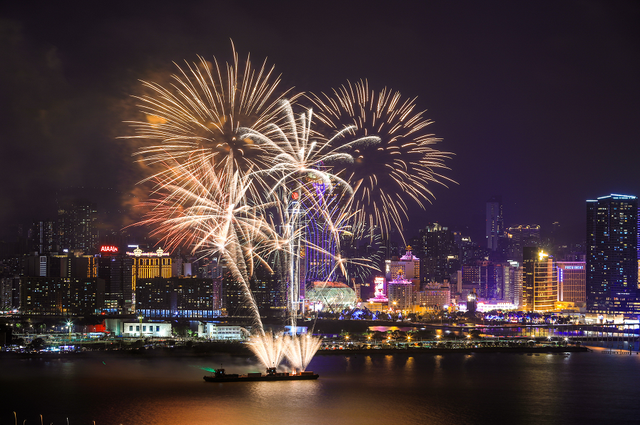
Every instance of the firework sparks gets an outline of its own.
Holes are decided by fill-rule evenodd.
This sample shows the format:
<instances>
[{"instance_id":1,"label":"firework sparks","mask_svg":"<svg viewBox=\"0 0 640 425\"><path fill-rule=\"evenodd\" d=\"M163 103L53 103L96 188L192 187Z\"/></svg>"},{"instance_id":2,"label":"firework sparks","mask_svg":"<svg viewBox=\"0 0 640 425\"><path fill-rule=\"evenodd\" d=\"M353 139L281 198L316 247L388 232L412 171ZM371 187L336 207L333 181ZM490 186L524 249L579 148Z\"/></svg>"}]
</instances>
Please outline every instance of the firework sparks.
<instances>
[{"instance_id":1,"label":"firework sparks","mask_svg":"<svg viewBox=\"0 0 640 425\"><path fill-rule=\"evenodd\" d=\"M154 229L151 235L158 236L170 248L187 245L191 247L193 252L204 252L218 254L230 270L235 280L240 284L242 298L252 313L254 330L259 334L263 333L257 306L249 287L249 279L253 272L253 265L255 261L266 264L265 258L274 250L283 249L271 224L264 219L264 204L251 204L251 200L247 195L253 182L250 176L241 176L238 171L214 169L214 165L206 161L190 161L183 164L176 162L170 165L168 171L153 176L156 187L147 203L150 208L145 218L140 224L150 226Z\"/></svg>"},{"instance_id":2,"label":"firework sparks","mask_svg":"<svg viewBox=\"0 0 640 425\"><path fill-rule=\"evenodd\" d=\"M424 111L416 112L415 99L403 99L399 93L387 89L377 92L370 90L367 81L360 81L354 84L350 82L333 91L333 95L322 94L308 96L318 110L315 115L332 130L342 129L346 125L352 125L357 135L364 137L374 135L379 137L378 142L368 138L364 143L332 147L338 150L351 153L354 159L353 164L335 168L354 188L354 208L359 211L359 221L371 228L379 225L386 234L392 227L402 230L407 208L405 198L410 198L422 208L434 197L428 185L435 183L443 184L453 181L440 174L440 170L449 169L443 162L453 154L439 151L431 147L440 140L426 130L431 122L423 117Z\"/></svg>"},{"instance_id":3,"label":"firework sparks","mask_svg":"<svg viewBox=\"0 0 640 425\"><path fill-rule=\"evenodd\" d=\"M249 339L248 346L262 364L267 368L278 367L283 359L285 352L287 342L282 333L274 334L272 332L268 332L261 335L252 335Z\"/></svg>"},{"instance_id":4,"label":"firework sparks","mask_svg":"<svg viewBox=\"0 0 640 425\"><path fill-rule=\"evenodd\" d=\"M306 335L296 336L287 336L284 353L291 367L295 371L304 371L322 344L322 338Z\"/></svg>"},{"instance_id":5,"label":"firework sparks","mask_svg":"<svg viewBox=\"0 0 640 425\"><path fill-rule=\"evenodd\" d=\"M248 285L256 263L270 267L275 256L287 267L288 305L292 329L296 327L301 272L300 261L304 249L315 251L334 261L326 279L331 279L340 273L347 277L347 265L363 268L372 268L370 260L344 258L340 244L343 239L352 243L366 233L372 244L375 227L386 233L393 227L401 230L407 207L406 196L422 207L433 195L429 188L432 183L444 184L448 179L439 174L452 154L437 151L431 146L439 140L425 131L430 121L423 118L424 112L415 112L415 100L403 100L399 94L386 89L378 93L369 90L367 82L349 83L334 91L334 95L308 96L319 110L315 116L334 133L329 137L312 129L314 114L310 108L296 115L292 103L276 93L280 80L266 64L254 71L248 57L243 68L234 49L232 63L222 67L216 59L211 64L203 59L179 68L170 87L148 82L142 84L151 94L139 97L141 109L148 121L131 123L137 134L128 138L150 140L151 144L138 152L141 161L155 166L156 173L146 180L155 184L148 202L149 212L139 224L149 225L168 247L189 246L193 253L218 254L240 286L243 303L250 309L253 321L249 347L266 367L277 367L285 355L294 370L304 370L321 344L321 339L310 336L297 337L264 332L258 309ZM330 242L304 239L310 228ZM314 222L313 227L302 221L301 215Z\"/></svg>"},{"instance_id":6,"label":"firework sparks","mask_svg":"<svg viewBox=\"0 0 640 425\"><path fill-rule=\"evenodd\" d=\"M266 60L258 70L253 69L248 55L243 66L233 45L233 63L222 64L214 57L212 63L199 56L199 62L187 63L182 67L176 64L177 73L172 76L173 83L168 87L152 82L141 82L150 94L137 97L141 111L148 117L147 121L130 122L138 135L128 137L157 142L142 149L137 154L150 164L164 161L168 155L179 161L191 160L193 153L204 151L210 155L209 159L218 164L233 163L235 168L244 171L263 165L263 151L250 141L239 136L238 131L241 126L248 127L261 131L273 120L273 115L279 106L279 101L291 91L278 92L281 77L274 75L274 67L267 68Z\"/></svg>"}]
</instances>

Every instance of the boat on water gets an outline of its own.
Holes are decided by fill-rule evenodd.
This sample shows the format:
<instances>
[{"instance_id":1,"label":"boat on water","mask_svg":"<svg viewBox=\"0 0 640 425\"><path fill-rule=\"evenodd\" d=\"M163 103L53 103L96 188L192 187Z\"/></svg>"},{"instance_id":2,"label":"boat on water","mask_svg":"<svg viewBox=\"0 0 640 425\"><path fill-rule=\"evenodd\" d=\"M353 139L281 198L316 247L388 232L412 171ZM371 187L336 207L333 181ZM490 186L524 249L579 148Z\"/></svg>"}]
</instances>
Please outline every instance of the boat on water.
<instances>
[{"instance_id":1,"label":"boat on water","mask_svg":"<svg viewBox=\"0 0 640 425\"><path fill-rule=\"evenodd\" d=\"M311 371L305 371L297 373L277 372L275 368L268 368L266 374L258 373L249 373L245 375L235 374L226 374L224 369L217 369L213 375L203 377L206 382L238 382L261 381L284 381L307 380L313 380L318 379L319 375L315 374Z\"/></svg>"}]
</instances>

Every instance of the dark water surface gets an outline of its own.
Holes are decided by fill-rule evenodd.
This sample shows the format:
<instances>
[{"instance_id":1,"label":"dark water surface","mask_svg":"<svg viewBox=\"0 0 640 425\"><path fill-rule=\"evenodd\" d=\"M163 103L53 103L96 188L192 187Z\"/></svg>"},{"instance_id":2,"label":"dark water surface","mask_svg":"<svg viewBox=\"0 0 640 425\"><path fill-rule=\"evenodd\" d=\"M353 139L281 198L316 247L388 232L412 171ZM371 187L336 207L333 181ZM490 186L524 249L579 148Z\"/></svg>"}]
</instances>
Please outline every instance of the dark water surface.
<instances>
[{"instance_id":1,"label":"dark water surface","mask_svg":"<svg viewBox=\"0 0 640 425\"><path fill-rule=\"evenodd\" d=\"M94 424L98 425L191 424L589 424L640 424L640 355L617 355L598 351L586 353L525 355L519 354L485 354L316 356L308 369L321 374L318 381L282 382L204 383L202 367L219 367L221 362L229 373L261 371L251 358L220 356L199 359L187 358L112 358L64 360L3 360L0 364L0 424L14 424L14 410L20 424L40 424L40 413L45 424L74 425Z\"/></svg>"}]
</instances>

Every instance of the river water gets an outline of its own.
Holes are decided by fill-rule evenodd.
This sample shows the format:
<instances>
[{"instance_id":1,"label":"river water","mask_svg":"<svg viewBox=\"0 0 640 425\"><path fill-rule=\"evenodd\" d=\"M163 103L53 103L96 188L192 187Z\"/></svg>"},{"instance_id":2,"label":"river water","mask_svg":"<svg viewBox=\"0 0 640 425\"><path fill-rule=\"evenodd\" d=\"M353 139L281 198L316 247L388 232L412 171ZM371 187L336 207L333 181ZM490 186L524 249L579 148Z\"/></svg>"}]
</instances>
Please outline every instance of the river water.
<instances>
[{"instance_id":1,"label":"river water","mask_svg":"<svg viewBox=\"0 0 640 425\"><path fill-rule=\"evenodd\" d=\"M228 373L261 371L260 367L249 357L214 356L203 358L104 358L46 361L41 359L2 360L0 375L1 396L0 424L14 424L14 410L19 424L41 424L58 424L81 425L94 423L98 425L193 424L555 424L640 424L640 356L615 354L598 350L586 353L529 355L498 353L468 354L325 355L316 355L308 369L321 374L317 381L283 382L206 383L201 378L206 372L201 368L216 368L223 364Z\"/></svg>"}]
</instances>

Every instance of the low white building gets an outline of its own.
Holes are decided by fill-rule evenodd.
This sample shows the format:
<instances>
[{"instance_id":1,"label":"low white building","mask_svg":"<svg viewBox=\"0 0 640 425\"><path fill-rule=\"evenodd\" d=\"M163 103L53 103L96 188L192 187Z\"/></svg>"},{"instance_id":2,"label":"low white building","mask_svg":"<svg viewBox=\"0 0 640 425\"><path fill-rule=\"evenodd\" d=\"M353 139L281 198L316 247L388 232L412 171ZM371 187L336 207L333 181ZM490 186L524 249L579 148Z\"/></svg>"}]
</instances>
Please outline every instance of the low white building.
<instances>
[{"instance_id":1,"label":"low white building","mask_svg":"<svg viewBox=\"0 0 640 425\"><path fill-rule=\"evenodd\" d=\"M152 337L171 337L172 326L171 323L150 323L130 322L124 322L122 325L122 336L127 337L149 338Z\"/></svg>"},{"instance_id":2,"label":"low white building","mask_svg":"<svg viewBox=\"0 0 640 425\"><path fill-rule=\"evenodd\" d=\"M199 323L198 328L198 337L214 340L219 340L236 341L245 340L248 335L247 330L241 326L233 325L223 325L215 323Z\"/></svg>"}]
</instances>

